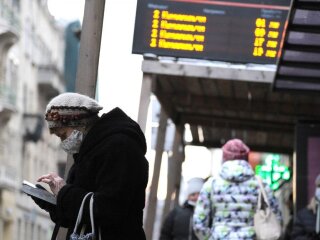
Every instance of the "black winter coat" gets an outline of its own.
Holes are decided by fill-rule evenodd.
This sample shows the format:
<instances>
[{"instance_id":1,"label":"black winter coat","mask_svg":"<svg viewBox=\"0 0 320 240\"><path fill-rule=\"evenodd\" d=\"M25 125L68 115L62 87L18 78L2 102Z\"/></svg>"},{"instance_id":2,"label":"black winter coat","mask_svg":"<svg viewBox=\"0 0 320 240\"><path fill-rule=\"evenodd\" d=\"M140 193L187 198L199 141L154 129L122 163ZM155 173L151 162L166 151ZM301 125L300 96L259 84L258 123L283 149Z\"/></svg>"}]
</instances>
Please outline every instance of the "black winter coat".
<instances>
[{"instance_id":1,"label":"black winter coat","mask_svg":"<svg viewBox=\"0 0 320 240\"><path fill-rule=\"evenodd\" d=\"M50 212L51 219L59 225L68 228L68 239L73 230L81 202L86 193L90 192L94 192L94 214L96 227L99 226L103 240L145 240L145 234L143 230L143 210L145 206L145 191L148 179L148 163L144 156L146 152L146 145L145 138L138 124L130 118L118 107L108 113L103 115L89 131L83 141L79 153L74 155L75 161L68 174L67 183L58 193L56 210ZM87 200L84 210L84 223L89 225L89 209Z\"/></svg>"},{"instance_id":2,"label":"black winter coat","mask_svg":"<svg viewBox=\"0 0 320 240\"><path fill-rule=\"evenodd\" d=\"M192 219L194 210L194 206L190 205L186 200L182 207L179 206L172 210L165 219L164 221L161 229L160 240L196 240L198 239L195 235L193 231L192 224Z\"/></svg>"},{"instance_id":3,"label":"black winter coat","mask_svg":"<svg viewBox=\"0 0 320 240\"><path fill-rule=\"evenodd\" d=\"M291 236L291 240L320 240L320 235L317 236L315 233L316 221L316 214L314 214L311 209L305 208L304 208L299 211L298 212L296 217L294 220Z\"/></svg>"}]
</instances>

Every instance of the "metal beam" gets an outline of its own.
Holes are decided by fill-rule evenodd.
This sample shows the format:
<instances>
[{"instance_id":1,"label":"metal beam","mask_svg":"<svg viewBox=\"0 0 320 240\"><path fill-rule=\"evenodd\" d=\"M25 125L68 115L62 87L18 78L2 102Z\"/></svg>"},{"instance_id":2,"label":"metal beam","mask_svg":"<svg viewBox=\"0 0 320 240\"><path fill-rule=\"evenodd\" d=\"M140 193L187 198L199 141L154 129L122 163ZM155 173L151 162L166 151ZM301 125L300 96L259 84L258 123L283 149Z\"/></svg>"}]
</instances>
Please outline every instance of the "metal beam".
<instances>
[{"instance_id":1,"label":"metal beam","mask_svg":"<svg viewBox=\"0 0 320 240\"><path fill-rule=\"evenodd\" d=\"M219 116L212 114L193 114L181 113L181 118L180 116L181 123L188 123L191 125L195 124L200 125L211 127L223 128L230 129L235 129L250 130L266 132L280 132L293 133L295 124L292 122L270 121L263 119L242 118L240 117L235 118L231 117L225 117Z\"/></svg>"},{"instance_id":2,"label":"metal beam","mask_svg":"<svg viewBox=\"0 0 320 240\"><path fill-rule=\"evenodd\" d=\"M285 147L273 146L265 144L263 145L259 145L247 143L250 148L251 151L257 152L261 152L280 153L292 155L293 153L293 146L291 147ZM210 141L199 142L195 142L187 143L187 145L201 146L205 146L208 148L221 148L222 146L221 142L219 141L212 141L208 140Z\"/></svg>"},{"instance_id":3,"label":"metal beam","mask_svg":"<svg viewBox=\"0 0 320 240\"><path fill-rule=\"evenodd\" d=\"M157 91L155 93L158 97L160 101L164 103L163 106L171 108L171 113L174 112L173 107L174 105L183 115L183 112L210 112L214 110L223 111L235 111L239 113L248 112L245 114L253 114L257 113L262 115L262 117L276 114L277 118L282 117L297 117L301 115L313 118L317 117L320 118L320 111L318 114L318 106L314 102L304 103L292 99L292 102L260 100L254 100L230 98L202 96L191 94L181 94L177 93L173 94L168 94Z\"/></svg>"},{"instance_id":4,"label":"metal beam","mask_svg":"<svg viewBox=\"0 0 320 240\"><path fill-rule=\"evenodd\" d=\"M251 68L244 65L226 64L222 65L213 64L213 62L207 61L197 61L197 63L191 62L186 62L180 61L176 62L170 61L172 62L164 61L144 60L142 64L142 71L145 73L165 75L173 75L183 77L193 77L208 78L226 80L234 80L250 82L271 83L273 82L275 72L275 68L269 67L271 68L261 67L260 69L251 67Z\"/></svg>"}]
</instances>

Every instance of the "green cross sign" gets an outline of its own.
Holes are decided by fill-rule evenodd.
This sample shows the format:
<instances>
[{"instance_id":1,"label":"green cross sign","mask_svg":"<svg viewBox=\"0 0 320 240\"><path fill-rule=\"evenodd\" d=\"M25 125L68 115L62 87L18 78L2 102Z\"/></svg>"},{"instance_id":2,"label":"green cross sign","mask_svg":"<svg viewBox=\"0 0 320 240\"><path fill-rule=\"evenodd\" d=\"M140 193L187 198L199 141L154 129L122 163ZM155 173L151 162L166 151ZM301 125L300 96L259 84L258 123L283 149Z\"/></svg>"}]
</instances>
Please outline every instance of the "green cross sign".
<instances>
[{"instance_id":1,"label":"green cross sign","mask_svg":"<svg viewBox=\"0 0 320 240\"><path fill-rule=\"evenodd\" d=\"M291 174L289 167L288 167L280 162L281 158L282 157L278 154L268 154L266 158L264 160L264 164L262 165L258 165L255 167L255 171L257 175L258 175L268 183L271 188L271 189L275 190L279 189L281 182L290 180Z\"/></svg>"}]
</instances>

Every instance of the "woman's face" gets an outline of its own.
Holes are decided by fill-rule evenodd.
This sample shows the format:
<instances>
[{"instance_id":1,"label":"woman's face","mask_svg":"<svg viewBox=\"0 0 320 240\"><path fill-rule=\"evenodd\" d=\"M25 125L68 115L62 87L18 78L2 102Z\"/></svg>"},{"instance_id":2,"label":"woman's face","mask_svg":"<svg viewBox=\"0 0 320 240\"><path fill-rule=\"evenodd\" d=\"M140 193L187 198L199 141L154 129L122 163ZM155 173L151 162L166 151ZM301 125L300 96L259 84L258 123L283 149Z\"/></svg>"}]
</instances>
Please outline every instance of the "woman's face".
<instances>
[{"instance_id":1,"label":"woman's face","mask_svg":"<svg viewBox=\"0 0 320 240\"><path fill-rule=\"evenodd\" d=\"M193 193L188 196L188 200L191 201L196 202L199 196L199 192L195 192L197 193Z\"/></svg>"},{"instance_id":2,"label":"woman's face","mask_svg":"<svg viewBox=\"0 0 320 240\"><path fill-rule=\"evenodd\" d=\"M72 133L74 129L70 127L58 127L52 130L53 135L54 134L58 137L59 137L61 141L62 141L69 137L71 133Z\"/></svg>"}]
</instances>

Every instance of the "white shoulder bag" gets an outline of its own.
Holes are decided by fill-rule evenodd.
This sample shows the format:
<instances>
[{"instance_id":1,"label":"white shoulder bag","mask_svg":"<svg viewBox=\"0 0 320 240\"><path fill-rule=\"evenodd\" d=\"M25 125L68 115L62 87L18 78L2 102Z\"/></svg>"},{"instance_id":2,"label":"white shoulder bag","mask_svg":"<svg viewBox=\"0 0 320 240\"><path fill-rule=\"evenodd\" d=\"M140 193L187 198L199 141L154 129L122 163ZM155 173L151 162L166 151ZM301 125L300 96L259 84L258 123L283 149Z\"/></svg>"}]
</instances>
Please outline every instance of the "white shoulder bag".
<instances>
[{"instance_id":1,"label":"white shoulder bag","mask_svg":"<svg viewBox=\"0 0 320 240\"><path fill-rule=\"evenodd\" d=\"M261 179L257 177L257 178L259 185L260 190L259 191L258 200L258 204L256 212L254 215L254 227L256 234L257 239L260 240L275 240L280 238L281 234L281 226L278 220L270 207L270 205L264 188Z\"/></svg>"},{"instance_id":2,"label":"white shoulder bag","mask_svg":"<svg viewBox=\"0 0 320 240\"><path fill-rule=\"evenodd\" d=\"M92 192L89 192L89 193L85 195L82 201L78 214L74 230L70 237L70 240L94 240L98 239L96 237L94 221L93 212L93 196L94 196ZM81 222L83 211L83 209L85 201L89 196L91 196L89 206L90 210L90 214L91 228L92 229L91 233L84 234L85 226L83 226L81 231L78 234L78 229ZM99 240L101 240L101 232L99 228Z\"/></svg>"}]
</instances>

